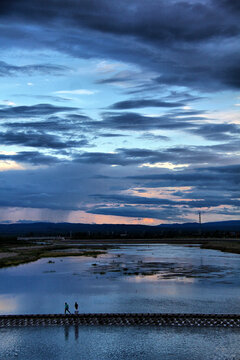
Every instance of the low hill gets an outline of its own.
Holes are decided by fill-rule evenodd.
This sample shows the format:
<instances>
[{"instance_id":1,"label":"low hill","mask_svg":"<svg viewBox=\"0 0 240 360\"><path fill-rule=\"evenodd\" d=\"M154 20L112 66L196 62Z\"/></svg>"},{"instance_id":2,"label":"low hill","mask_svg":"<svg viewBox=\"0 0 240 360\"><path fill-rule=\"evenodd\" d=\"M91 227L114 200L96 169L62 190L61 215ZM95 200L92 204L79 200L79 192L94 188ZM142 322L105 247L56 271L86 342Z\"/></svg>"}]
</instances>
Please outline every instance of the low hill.
<instances>
[{"instance_id":1,"label":"low hill","mask_svg":"<svg viewBox=\"0 0 240 360\"><path fill-rule=\"evenodd\" d=\"M114 237L122 236L131 237L135 236L144 237L156 237L166 235L181 235L190 234L192 235L201 233L211 235L218 233L218 234L229 233L240 233L240 221L236 220L234 221L212 222L205 223L200 226L198 223L168 224L164 224L156 226L138 225L126 225L104 224L100 225L94 224L58 223L43 222L29 223L0 224L0 236L40 236L38 235L47 236L60 235L78 237Z\"/></svg>"}]
</instances>

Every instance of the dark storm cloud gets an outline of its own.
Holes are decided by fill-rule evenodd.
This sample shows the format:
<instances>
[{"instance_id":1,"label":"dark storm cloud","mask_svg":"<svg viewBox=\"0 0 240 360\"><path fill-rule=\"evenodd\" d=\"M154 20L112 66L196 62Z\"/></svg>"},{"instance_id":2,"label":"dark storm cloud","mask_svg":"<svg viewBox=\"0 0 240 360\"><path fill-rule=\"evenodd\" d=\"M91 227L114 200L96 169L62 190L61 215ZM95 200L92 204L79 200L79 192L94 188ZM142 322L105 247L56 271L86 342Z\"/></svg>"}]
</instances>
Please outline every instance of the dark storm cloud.
<instances>
[{"instance_id":1,"label":"dark storm cloud","mask_svg":"<svg viewBox=\"0 0 240 360\"><path fill-rule=\"evenodd\" d=\"M195 129L189 130L191 132L197 135L200 135L205 138L209 140L220 141L224 141L233 140L233 139L238 137L240 133L240 126L235 124L213 124L209 123L200 126Z\"/></svg>"},{"instance_id":2,"label":"dark storm cloud","mask_svg":"<svg viewBox=\"0 0 240 360\"><path fill-rule=\"evenodd\" d=\"M12 121L4 122L0 125L5 131L0 132L0 140L2 144L9 145L18 145L26 147L43 148L56 149L61 155L63 150L64 149L75 149L82 147L88 146L90 145L87 138L85 129L83 126L83 120L90 121L87 116L79 114L72 118L68 115L65 117L55 115L47 117L43 113L43 115L36 116L44 119L40 121L38 120ZM60 110L64 108L56 108Z\"/></svg>"},{"instance_id":3,"label":"dark storm cloud","mask_svg":"<svg viewBox=\"0 0 240 360\"><path fill-rule=\"evenodd\" d=\"M68 61L65 54L78 58L113 60L135 71L113 71L108 79L103 72L96 83L113 85L135 98L113 103L111 108L120 112L104 112L98 121L76 113L80 109L44 104L30 106L0 107L1 126L0 139L1 144L35 148L31 151L21 151L14 155L0 154L0 160L12 160L18 163L38 165L55 165L42 169L0 172L0 206L11 206L73 210L85 210L93 214L112 215L132 217L152 217L158 219L181 219L198 208L216 208L220 205L225 206L229 214L236 214L235 208L239 207L240 167L235 165L238 161L239 143L236 139L240 128L235 124L217 124L203 115L204 111L178 109L184 105L200 99L199 91L218 91L240 88L240 42L239 3L232 0L191 1L127 0L116 1L106 0L97 1L93 0L31 0L1 0L0 5L1 33L1 47L19 53L23 50L47 54L49 50ZM122 136L121 131L128 136L130 131L140 136L144 133L146 138L159 140L159 148L154 150L139 148L133 141L131 149L118 148L113 152L80 152L80 147L89 145L86 135L105 138ZM0 61L0 76L15 76L19 74L64 74L70 69L53 64L20 65L13 61L10 65ZM208 146L176 146L160 148L167 137L145 133L153 130L176 130L185 131L188 142L191 135L197 135L207 140L225 143ZM147 193L150 188L159 188L167 193L169 187L173 188L172 198L159 199L149 193L142 197L122 195L122 193L136 188ZM167 108L167 114L152 117L124 110L145 107ZM150 168L145 165L170 162L175 165L188 164L188 168L179 168L174 171L164 168ZM60 97L50 97L46 94L43 98L58 102ZM176 86L185 86L189 89L175 91ZM162 97L164 93L168 93L168 97Z\"/></svg>"},{"instance_id":4,"label":"dark storm cloud","mask_svg":"<svg viewBox=\"0 0 240 360\"><path fill-rule=\"evenodd\" d=\"M128 100L115 103L109 107L110 109L117 110L121 110L138 108L153 107L157 107L168 108L175 107L184 106L184 104L180 102L167 102L155 99L151 99L147 100L143 99L140 100L134 99L132 100Z\"/></svg>"},{"instance_id":5,"label":"dark storm cloud","mask_svg":"<svg viewBox=\"0 0 240 360\"><path fill-rule=\"evenodd\" d=\"M105 0L98 2L94 0L82 0L81 3L75 0L68 1L67 5L64 0L44 0L40 3L36 0L30 3L25 0L20 3L16 0L7 1L3 0L0 8L2 16L10 15L16 18L26 19L38 22L47 22L54 19L63 19L63 13L67 23L81 26L103 32L141 37L150 41L167 41L169 42L178 40L187 41L202 41L217 36L233 36L237 34L239 29L237 19L234 13L232 14L232 22L229 21L223 8L209 1L204 3L199 2L193 3L192 1L178 2L171 1L167 2L149 1L148 5L142 0L133 2L130 7L129 1L125 0L115 5L111 1ZM194 18L194 22L186 21ZM226 2L222 2L226 7Z\"/></svg>"},{"instance_id":6,"label":"dark storm cloud","mask_svg":"<svg viewBox=\"0 0 240 360\"><path fill-rule=\"evenodd\" d=\"M220 166L212 168L212 172L213 171L217 173L232 174L236 174L236 175L240 174L240 165L233 165L231 166ZM208 170L211 168L206 168L206 170ZM240 179L239 177L239 181L240 183Z\"/></svg>"},{"instance_id":7,"label":"dark storm cloud","mask_svg":"<svg viewBox=\"0 0 240 360\"><path fill-rule=\"evenodd\" d=\"M2 61L0 61L0 75L1 77L6 76L15 76L19 74L22 74L31 75L36 73L50 75L50 74L55 75L61 75L70 69L64 66L52 64L46 64L24 65L20 66L14 65L12 65Z\"/></svg>"},{"instance_id":8,"label":"dark storm cloud","mask_svg":"<svg viewBox=\"0 0 240 360\"><path fill-rule=\"evenodd\" d=\"M228 161L228 157L225 158L222 153L217 153L216 151L212 151L211 147L200 147L190 146L188 147L171 147L159 150L154 150L156 151L138 148L134 149L118 149L119 152L124 159L135 159L136 162L141 163L145 162L154 164L160 162L171 162L175 164L191 164L193 165L205 163L207 158L208 163L217 163L225 160L225 162Z\"/></svg>"},{"instance_id":9,"label":"dark storm cloud","mask_svg":"<svg viewBox=\"0 0 240 360\"><path fill-rule=\"evenodd\" d=\"M85 152L85 153L78 155L75 156L75 162L83 163L85 164L92 163L90 164L119 165L128 165L132 163L136 163L137 162L133 159L131 160L125 159L119 154L112 153L94 152Z\"/></svg>"},{"instance_id":10,"label":"dark storm cloud","mask_svg":"<svg viewBox=\"0 0 240 360\"><path fill-rule=\"evenodd\" d=\"M173 187L192 186L199 190L205 191L205 195L212 191L215 197L216 196L215 191L217 192L217 196L222 193L222 197L226 191L237 192L239 193L240 177L239 178L240 170L240 165L233 165L225 166L215 166L202 168L190 169L186 169L183 171L179 172L159 173L153 172L149 174L130 176L130 180L131 179L135 181L135 186L160 187ZM199 194L196 192L195 196L198 198Z\"/></svg>"},{"instance_id":11,"label":"dark storm cloud","mask_svg":"<svg viewBox=\"0 0 240 360\"><path fill-rule=\"evenodd\" d=\"M67 123L66 121L62 121L52 120L48 119L50 120L41 121L37 121L19 122L14 122L4 123L3 125L4 127L19 130L25 129L36 130L44 130L57 132L60 131L66 131L73 130L74 126L72 123Z\"/></svg>"},{"instance_id":12,"label":"dark storm cloud","mask_svg":"<svg viewBox=\"0 0 240 360\"><path fill-rule=\"evenodd\" d=\"M210 164L217 164L228 163L231 161L237 161L238 157L232 155L231 159L226 153L226 155L221 152L217 152L210 147L206 146L198 147L190 146L192 147L176 147L154 150L135 148L130 149L120 148L115 150L117 151L113 153L95 152L86 152L74 156L74 161L80 163L86 163L124 166L133 165L137 165L139 166L145 163L150 164L169 162L176 164L187 164L195 166L198 164L205 165L206 161ZM193 182L194 180L194 173L193 175Z\"/></svg>"},{"instance_id":13,"label":"dark storm cloud","mask_svg":"<svg viewBox=\"0 0 240 360\"><path fill-rule=\"evenodd\" d=\"M190 87L205 91L218 91L218 86L225 89L229 88L238 89L240 86L240 71L239 66L240 56L237 54L232 54L232 58L228 58L227 54L222 61L220 60L214 65L213 63L210 69L209 64L200 65L189 63L187 67L183 64L177 64L174 71L167 71L159 76L156 80L159 84L166 85L176 85ZM209 61L213 62L213 58ZM207 84L209 84L209 88L207 88ZM208 76L207 80L204 78Z\"/></svg>"},{"instance_id":14,"label":"dark storm cloud","mask_svg":"<svg viewBox=\"0 0 240 360\"><path fill-rule=\"evenodd\" d=\"M177 109L163 115L155 116L149 116L134 112L106 112L101 114L102 119L97 121L83 115L73 114L65 116L66 118L73 122L74 121L84 130L93 133L99 132L97 136L105 136L103 131L125 131L120 135L125 136L127 131L136 131L143 132L147 135L146 131L157 130L191 130L195 131L202 126L199 122L199 120L204 122L207 119L201 115L205 115L205 111L190 110L192 111L177 110ZM156 134L155 139L162 140L168 140L168 137Z\"/></svg>"},{"instance_id":15,"label":"dark storm cloud","mask_svg":"<svg viewBox=\"0 0 240 360\"><path fill-rule=\"evenodd\" d=\"M45 115L49 115L54 114L60 112L65 112L77 110L77 108L70 107L56 106L49 104L36 104L38 105L26 106L17 106L5 107L1 109L0 110L0 117L5 118L18 118L35 117Z\"/></svg>"},{"instance_id":16,"label":"dark storm cloud","mask_svg":"<svg viewBox=\"0 0 240 360\"><path fill-rule=\"evenodd\" d=\"M185 119L175 118L174 115L172 116L165 115L156 117L145 116L138 113L131 112L115 113L109 113L103 113L103 120L89 123L90 126L98 128L103 128L115 130L130 131L142 131L158 129L169 129L167 130L176 129L185 129L193 126L187 122L191 120L191 118L188 118L186 122Z\"/></svg>"},{"instance_id":17,"label":"dark storm cloud","mask_svg":"<svg viewBox=\"0 0 240 360\"><path fill-rule=\"evenodd\" d=\"M233 155L237 152L238 154L239 148L239 139L234 139L230 141L228 141L228 142L215 145L212 145L211 147L213 151L215 151L220 152L224 154L225 153L232 153Z\"/></svg>"},{"instance_id":18,"label":"dark storm cloud","mask_svg":"<svg viewBox=\"0 0 240 360\"><path fill-rule=\"evenodd\" d=\"M226 9L227 10L233 11L235 13L236 11L240 11L240 3L238 1L232 0L214 0L214 2L216 5L217 6L224 6Z\"/></svg>"},{"instance_id":19,"label":"dark storm cloud","mask_svg":"<svg viewBox=\"0 0 240 360\"><path fill-rule=\"evenodd\" d=\"M160 116L145 116L138 113L130 112L109 112L102 114L102 121L97 121L93 120L87 116L82 114L66 114L65 117L52 116L40 121L35 121L5 122L1 125L6 128L20 130L25 129L41 131L42 130L57 132L72 132L79 131L83 133L89 132L93 134L99 130L98 137L113 137L128 136L123 133L108 133L101 132L102 130L131 131L144 131L144 137L153 140L168 140L168 137L161 135L155 135L146 133L146 131L157 130L180 130L189 132L197 135L209 140L222 141L234 140L240 131L239 126L235 124L228 124L206 123L206 118L202 117L205 111L181 111L175 110ZM75 108L47 106L42 105L40 106L14 108L14 112L10 110L13 108L2 108L0 112L7 114L3 117L12 119L15 117L33 117L44 116L47 114L60 111L74 110ZM199 123L200 119L203 123Z\"/></svg>"},{"instance_id":20,"label":"dark storm cloud","mask_svg":"<svg viewBox=\"0 0 240 360\"><path fill-rule=\"evenodd\" d=\"M84 130L82 119L90 120L89 118L83 115L82 118L79 114L79 118L75 119L75 118L71 119L71 117L66 118L57 116L51 116L41 121L36 121L6 122L2 123L2 127L10 129L21 130L26 129L34 131L48 131L56 133L60 132L64 133L65 132L71 132L74 134L76 130Z\"/></svg>"},{"instance_id":21,"label":"dark storm cloud","mask_svg":"<svg viewBox=\"0 0 240 360\"><path fill-rule=\"evenodd\" d=\"M141 0L130 2L126 0L117 3L107 0L97 2L93 0L69 1L57 0L31 1L3 0L0 6L1 19L4 26L1 32L8 44L19 46L47 47L80 57L87 57L110 58L130 62L157 73L157 83L169 85L182 85L197 89L210 91L228 88L239 88L240 84L239 75L239 39L240 29L237 2L219 1L162 1L152 0L148 2ZM38 27L38 32L31 33L24 28L24 24L31 24ZM8 21L14 22L15 27L8 27Z\"/></svg>"},{"instance_id":22,"label":"dark storm cloud","mask_svg":"<svg viewBox=\"0 0 240 360\"><path fill-rule=\"evenodd\" d=\"M22 131L16 132L6 131L8 132L0 132L0 140L1 144L10 145L18 145L28 147L43 148L60 149L64 149L74 147L79 147L88 145L87 139L79 140L64 139L56 135L43 132L26 131Z\"/></svg>"},{"instance_id":23,"label":"dark storm cloud","mask_svg":"<svg viewBox=\"0 0 240 360\"><path fill-rule=\"evenodd\" d=\"M158 130L179 130L194 134L211 141L232 141L236 140L240 132L240 126L236 124L227 124L210 122L211 120L201 115L205 115L205 111L189 110L191 111L175 110L160 116L149 116L134 112L107 112L102 114L102 121L97 121L87 118L82 121L79 117L79 127L81 122L82 128L86 128L89 131L105 130L126 131L144 131L147 137L154 139L164 140L168 140L168 138L160 135L148 135L145 131ZM68 118L73 119L77 119L78 115L73 114Z\"/></svg>"},{"instance_id":24,"label":"dark storm cloud","mask_svg":"<svg viewBox=\"0 0 240 360\"><path fill-rule=\"evenodd\" d=\"M121 216L124 217L145 218L149 218L160 219L165 220L170 219L174 216L176 220L180 219L181 213L181 209L171 207L160 209L150 209L142 208L131 206L125 205L127 206L119 207L109 207L103 208L99 207L95 207L92 209L87 211L87 213L97 214L102 215Z\"/></svg>"},{"instance_id":25,"label":"dark storm cloud","mask_svg":"<svg viewBox=\"0 0 240 360\"><path fill-rule=\"evenodd\" d=\"M98 180L91 178L94 172L96 174L97 169L87 166L77 166L66 163L52 167L48 167L31 170L0 172L0 206L6 206L49 209L62 210L84 210L86 207L86 200L91 189L97 186L100 191L107 191L106 179L98 178Z\"/></svg>"},{"instance_id":26,"label":"dark storm cloud","mask_svg":"<svg viewBox=\"0 0 240 360\"><path fill-rule=\"evenodd\" d=\"M215 198L208 197L203 200L196 200L188 201L184 201L184 197L177 200L171 200L164 198L158 198L139 196L120 195L118 194L106 195L96 194L92 196L97 200L104 203L110 204L111 203L115 205L128 204L132 206L139 205L146 206L144 205L158 206L166 205L177 206L184 206L190 208L217 207L215 206L223 205L240 206L240 200L221 197L213 197ZM194 198L196 195L194 192ZM191 196L187 195L191 198Z\"/></svg>"},{"instance_id":27,"label":"dark storm cloud","mask_svg":"<svg viewBox=\"0 0 240 360\"><path fill-rule=\"evenodd\" d=\"M142 196L134 196L124 195L114 194L110 195L106 194L105 195L97 194L91 195L96 199L106 203L112 202L112 203L125 204L129 204L150 205L165 205L173 204L176 202L167 199L153 198L149 198Z\"/></svg>"},{"instance_id":28,"label":"dark storm cloud","mask_svg":"<svg viewBox=\"0 0 240 360\"><path fill-rule=\"evenodd\" d=\"M240 166L224 166L199 168L177 172L158 170L149 174L149 170L130 167L124 172L106 165L87 163L76 164L67 162L57 166L43 169L5 172L0 173L0 206L12 206L55 209L64 210L85 210L93 214L112 215L138 218L143 217L150 217L158 219L170 219L174 216L182 220L186 214L190 214L198 208L211 208L211 212L215 211L219 205L231 206L232 215L236 214L236 209L239 205L239 181ZM188 186L190 190L184 191L184 189L178 194L172 189L175 199L159 199L152 196L147 198L142 190L142 197L122 194L118 191L125 191L136 186L148 193L148 188L159 187L164 188ZM23 152L19 154L23 161L28 157L27 152ZM29 152L29 159L39 155ZM0 158L4 159L2 153ZM129 177L129 173L134 174ZM98 194L95 193L98 188Z\"/></svg>"},{"instance_id":29,"label":"dark storm cloud","mask_svg":"<svg viewBox=\"0 0 240 360\"><path fill-rule=\"evenodd\" d=\"M0 160L10 160L15 161L21 163L29 163L35 165L51 165L59 163L61 161L55 156L48 155L35 151L22 151L24 152L19 152L16 154L12 155L0 154Z\"/></svg>"}]
</instances>

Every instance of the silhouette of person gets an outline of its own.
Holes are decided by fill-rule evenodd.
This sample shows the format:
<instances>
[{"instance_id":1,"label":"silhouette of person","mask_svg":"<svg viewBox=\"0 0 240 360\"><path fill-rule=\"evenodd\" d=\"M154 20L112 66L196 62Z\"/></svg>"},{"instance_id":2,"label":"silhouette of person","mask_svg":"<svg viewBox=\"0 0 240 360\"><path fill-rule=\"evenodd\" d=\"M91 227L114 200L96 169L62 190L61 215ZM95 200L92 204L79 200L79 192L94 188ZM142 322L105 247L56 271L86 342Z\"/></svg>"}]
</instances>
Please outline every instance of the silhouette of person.
<instances>
[{"instance_id":1,"label":"silhouette of person","mask_svg":"<svg viewBox=\"0 0 240 360\"><path fill-rule=\"evenodd\" d=\"M75 302L75 314L78 314L78 304L79 303Z\"/></svg>"},{"instance_id":2,"label":"silhouette of person","mask_svg":"<svg viewBox=\"0 0 240 360\"><path fill-rule=\"evenodd\" d=\"M69 306L67 302L65 302L65 314L67 314L67 313L71 314L69 310Z\"/></svg>"}]
</instances>

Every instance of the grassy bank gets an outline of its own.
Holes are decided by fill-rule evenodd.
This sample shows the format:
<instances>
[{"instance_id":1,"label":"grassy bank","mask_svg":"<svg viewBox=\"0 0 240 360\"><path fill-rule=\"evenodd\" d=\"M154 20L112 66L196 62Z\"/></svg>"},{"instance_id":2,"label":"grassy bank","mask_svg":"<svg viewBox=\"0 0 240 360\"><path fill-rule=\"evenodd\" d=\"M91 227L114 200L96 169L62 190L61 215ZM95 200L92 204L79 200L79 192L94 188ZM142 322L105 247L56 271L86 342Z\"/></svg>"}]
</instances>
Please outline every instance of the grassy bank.
<instances>
[{"instance_id":1,"label":"grassy bank","mask_svg":"<svg viewBox=\"0 0 240 360\"><path fill-rule=\"evenodd\" d=\"M74 247L74 252L72 246L56 246L52 245L46 246L33 246L15 247L7 245L3 246L0 251L0 268L12 266L16 266L18 265L35 261L41 258L57 257L76 256L83 256L92 257L96 258L98 256L106 253L106 251L95 250L91 249L83 249L81 246L81 251L77 251L79 247Z\"/></svg>"},{"instance_id":2,"label":"grassy bank","mask_svg":"<svg viewBox=\"0 0 240 360\"><path fill-rule=\"evenodd\" d=\"M233 241L227 240L229 241L213 241L201 244L201 248L208 249L219 250L224 252L228 252L240 254L240 241Z\"/></svg>"}]
</instances>

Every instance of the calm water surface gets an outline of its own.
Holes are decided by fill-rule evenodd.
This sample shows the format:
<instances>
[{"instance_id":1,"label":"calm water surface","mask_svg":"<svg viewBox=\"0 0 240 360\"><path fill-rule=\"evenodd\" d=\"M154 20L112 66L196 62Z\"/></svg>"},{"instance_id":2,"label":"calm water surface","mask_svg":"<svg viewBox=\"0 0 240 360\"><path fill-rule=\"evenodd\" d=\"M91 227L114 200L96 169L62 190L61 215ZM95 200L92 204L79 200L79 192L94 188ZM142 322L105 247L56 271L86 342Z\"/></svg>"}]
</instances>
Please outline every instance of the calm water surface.
<instances>
[{"instance_id":1,"label":"calm water surface","mask_svg":"<svg viewBox=\"0 0 240 360\"><path fill-rule=\"evenodd\" d=\"M44 360L48 359L55 360L125 360L135 359L148 360L176 360L236 360L240 358L239 337L240 333L231 329L215 329L163 328L134 327L128 328L116 327L79 327L79 329L72 327L67 328L61 327L54 328L34 328L4 329L0 330L0 358L6 360L10 359L33 360Z\"/></svg>"},{"instance_id":2,"label":"calm water surface","mask_svg":"<svg viewBox=\"0 0 240 360\"><path fill-rule=\"evenodd\" d=\"M81 312L171 312L240 313L240 255L201 249L197 247L166 245L145 245L121 246L117 249L112 249L97 259L84 257L71 257L42 259L33 263L7 268L0 270L0 314L55 313L62 313L65 300L69 303L72 311L74 302L78 301ZM240 329L197 328L101 327L57 327L55 328L22 328L0 329L0 359L98 359L102 360L109 359L206 359L235 360L240 359Z\"/></svg>"},{"instance_id":3,"label":"calm water surface","mask_svg":"<svg viewBox=\"0 0 240 360\"><path fill-rule=\"evenodd\" d=\"M109 250L108 254L97 258L78 257L50 258L55 263L49 263L49 259L41 259L35 262L14 267L5 268L0 270L0 313L4 314L45 313L62 313L65 300L70 304L70 311L77 299L81 312L198 312L209 313L213 312L226 313L240 313L240 255L227 253L195 247L163 245L137 246L122 246L118 249Z\"/></svg>"}]
</instances>

